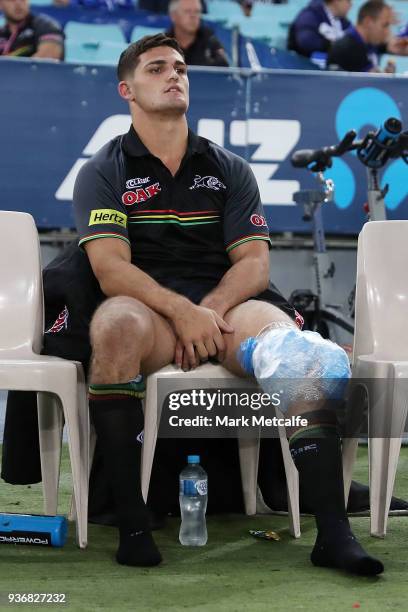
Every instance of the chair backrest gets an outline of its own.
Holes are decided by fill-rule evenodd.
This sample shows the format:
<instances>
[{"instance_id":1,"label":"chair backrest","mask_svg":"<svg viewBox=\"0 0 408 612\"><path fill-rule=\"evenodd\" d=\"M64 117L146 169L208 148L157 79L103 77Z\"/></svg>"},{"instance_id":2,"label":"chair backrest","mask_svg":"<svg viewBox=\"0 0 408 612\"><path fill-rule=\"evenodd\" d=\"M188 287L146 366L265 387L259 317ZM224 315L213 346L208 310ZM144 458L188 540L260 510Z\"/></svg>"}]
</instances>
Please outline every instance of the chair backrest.
<instances>
[{"instance_id":1,"label":"chair backrest","mask_svg":"<svg viewBox=\"0 0 408 612\"><path fill-rule=\"evenodd\" d=\"M120 55L124 49L128 46L127 43L102 42L88 43L67 39L65 45L65 61L68 63L89 63L111 65L117 66Z\"/></svg>"},{"instance_id":2,"label":"chair backrest","mask_svg":"<svg viewBox=\"0 0 408 612\"><path fill-rule=\"evenodd\" d=\"M126 43L125 37L120 27L115 24L97 24L68 21L65 26L64 31L67 39L70 40L87 43L109 42L118 43Z\"/></svg>"},{"instance_id":3,"label":"chair backrest","mask_svg":"<svg viewBox=\"0 0 408 612\"><path fill-rule=\"evenodd\" d=\"M26 213L6 211L0 211L0 355L21 356L40 351L43 331L43 296L40 251L38 233L32 216Z\"/></svg>"},{"instance_id":4,"label":"chair backrest","mask_svg":"<svg viewBox=\"0 0 408 612\"><path fill-rule=\"evenodd\" d=\"M145 36L149 35L153 35L164 32L164 28L149 26L137 25L133 28L130 39L130 42L134 42L140 39Z\"/></svg>"},{"instance_id":5,"label":"chair backrest","mask_svg":"<svg viewBox=\"0 0 408 612\"><path fill-rule=\"evenodd\" d=\"M359 236L358 243L357 267L356 302L354 348L354 358L364 354L375 354L378 358L397 360L408 360L408 274L407 270L408 254L408 221L377 221L366 223Z\"/></svg>"}]
</instances>

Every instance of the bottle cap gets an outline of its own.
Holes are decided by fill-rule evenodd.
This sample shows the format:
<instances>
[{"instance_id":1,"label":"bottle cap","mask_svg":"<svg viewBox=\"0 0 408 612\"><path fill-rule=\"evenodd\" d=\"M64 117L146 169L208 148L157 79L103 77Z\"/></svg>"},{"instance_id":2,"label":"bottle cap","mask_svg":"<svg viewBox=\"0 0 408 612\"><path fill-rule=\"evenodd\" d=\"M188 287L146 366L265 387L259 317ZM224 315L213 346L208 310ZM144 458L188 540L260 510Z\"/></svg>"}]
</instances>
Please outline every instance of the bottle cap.
<instances>
[{"instance_id":1,"label":"bottle cap","mask_svg":"<svg viewBox=\"0 0 408 612\"><path fill-rule=\"evenodd\" d=\"M200 462L200 456L198 455L188 455L187 460L189 465L190 464L199 464Z\"/></svg>"}]
</instances>

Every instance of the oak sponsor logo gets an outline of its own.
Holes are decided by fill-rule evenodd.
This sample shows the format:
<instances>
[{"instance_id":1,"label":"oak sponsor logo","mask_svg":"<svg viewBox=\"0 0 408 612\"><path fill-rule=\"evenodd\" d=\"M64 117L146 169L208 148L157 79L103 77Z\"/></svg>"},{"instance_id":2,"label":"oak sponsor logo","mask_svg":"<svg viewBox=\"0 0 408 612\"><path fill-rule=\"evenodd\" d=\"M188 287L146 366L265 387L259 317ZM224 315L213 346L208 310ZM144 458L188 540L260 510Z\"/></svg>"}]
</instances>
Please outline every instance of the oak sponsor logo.
<instances>
[{"instance_id":1,"label":"oak sponsor logo","mask_svg":"<svg viewBox=\"0 0 408 612\"><path fill-rule=\"evenodd\" d=\"M157 182L153 184L143 188L138 188L134 190L130 190L125 192L122 196L122 203L126 206L131 206L140 202L144 202L160 193L161 189L160 183Z\"/></svg>"},{"instance_id":2,"label":"oak sponsor logo","mask_svg":"<svg viewBox=\"0 0 408 612\"><path fill-rule=\"evenodd\" d=\"M122 227L126 227L127 223L127 215L118 211L111 209L96 209L91 211L88 225L90 226L98 224L113 224L118 225Z\"/></svg>"}]
</instances>

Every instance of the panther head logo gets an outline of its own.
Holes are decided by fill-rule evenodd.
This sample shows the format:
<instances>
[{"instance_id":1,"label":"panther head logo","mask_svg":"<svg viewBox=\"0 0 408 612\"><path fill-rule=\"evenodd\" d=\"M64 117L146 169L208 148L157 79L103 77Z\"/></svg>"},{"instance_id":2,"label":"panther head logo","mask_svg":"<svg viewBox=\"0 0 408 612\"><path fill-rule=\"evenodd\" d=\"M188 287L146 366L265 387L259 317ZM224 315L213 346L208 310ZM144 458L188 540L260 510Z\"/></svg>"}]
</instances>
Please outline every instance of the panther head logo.
<instances>
[{"instance_id":1,"label":"panther head logo","mask_svg":"<svg viewBox=\"0 0 408 612\"><path fill-rule=\"evenodd\" d=\"M211 176L207 176L201 177L200 175L196 175L194 179L194 184L188 189L194 189L202 187L218 191L221 189L226 189L226 187L218 178Z\"/></svg>"}]
</instances>

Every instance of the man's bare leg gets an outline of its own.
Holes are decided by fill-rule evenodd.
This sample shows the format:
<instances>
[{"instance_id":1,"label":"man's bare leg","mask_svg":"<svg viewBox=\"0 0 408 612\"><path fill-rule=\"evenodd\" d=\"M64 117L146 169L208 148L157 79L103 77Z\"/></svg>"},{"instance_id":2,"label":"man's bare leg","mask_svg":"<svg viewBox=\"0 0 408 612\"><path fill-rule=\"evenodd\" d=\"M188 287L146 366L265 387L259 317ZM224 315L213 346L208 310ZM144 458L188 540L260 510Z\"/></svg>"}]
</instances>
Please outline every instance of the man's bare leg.
<instances>
[{"instance_id":1,"label":"man's bare leg","mask_svg":"<svg viewBox=\"0 0 408 612\"><path fill-rule=\"evenodd\" d=\"M130 297L115 297L107 300L97 310L91 323L90 335L93 352L90 377L90 412L96 431L113 496L119 525L120 542L116 557L118 562L125 565L152 566L160 563L161 557L150 532L147 511L141 492L140 471L142 436L144 418L140 399L143 392L142 383L136 378L140 373L147 374L160 368L172 361L176 340L169 323L161 316L140 302Z\"/></svg>"},{"instance_id":2,"label":"man's bare leg","mask_svg":"<svg viewBox=\"0 0 408 612\"><path fill-rule=\"evenodd\" d=\"M352 533L345 510L341 449L341 444L330 403L321 401L313 403L296 402L289 407L288 416L307 413L308 425L314 426L313 430L300 428L291 430L289 442L293 459L299 472L303 495L309 507L313 509L318 531L316 543L311 555L312 563L319 566L332 567L362 575L376 575L384 570L382 563L365 552ZM239 362L238 353L241 342L251 336L256 336L264 327L277 322L291 322L290 318L274 306L266 303L252 300L237 306L227 313L224 318L234 329L234 334L228 335L225 339L227 346L223 365L232 372L240 376L246 375ZM288 359L294 359L297 355L287 355ZM307 355L302 356L307 359Z\"/></svg>"}]
</instances>

